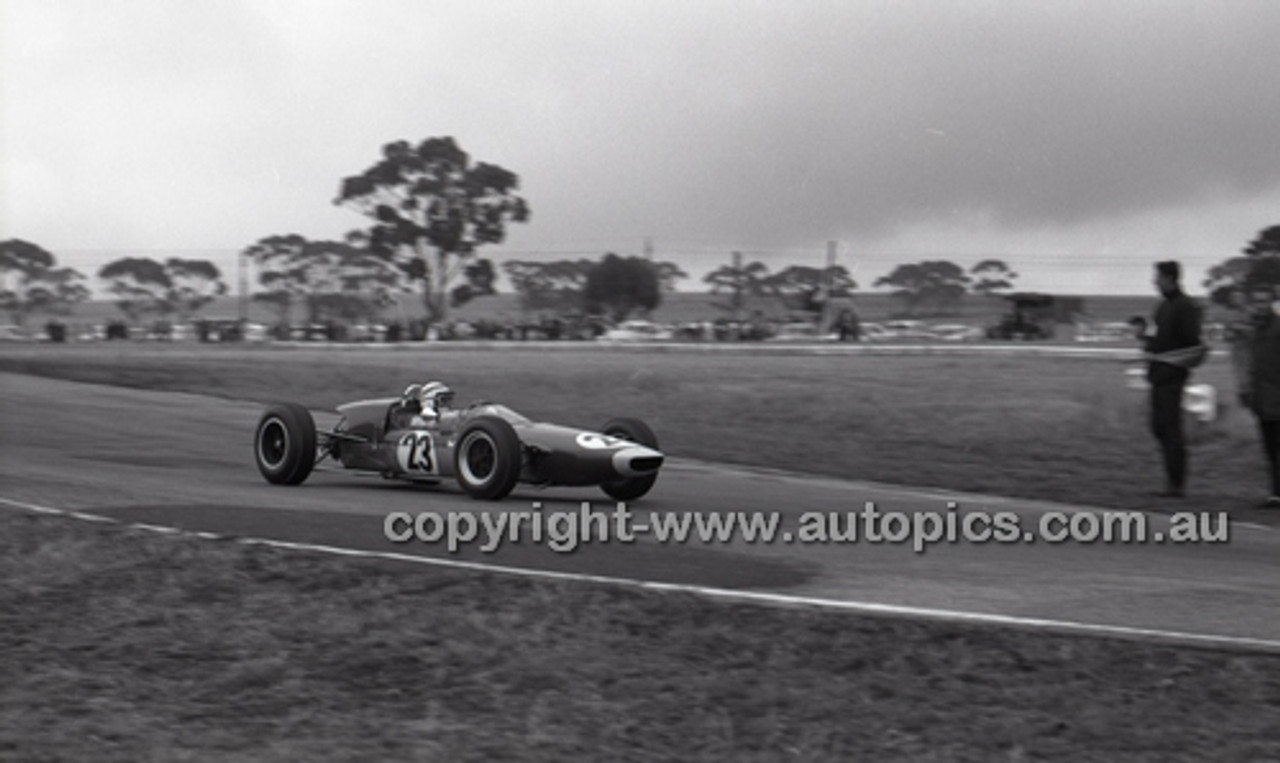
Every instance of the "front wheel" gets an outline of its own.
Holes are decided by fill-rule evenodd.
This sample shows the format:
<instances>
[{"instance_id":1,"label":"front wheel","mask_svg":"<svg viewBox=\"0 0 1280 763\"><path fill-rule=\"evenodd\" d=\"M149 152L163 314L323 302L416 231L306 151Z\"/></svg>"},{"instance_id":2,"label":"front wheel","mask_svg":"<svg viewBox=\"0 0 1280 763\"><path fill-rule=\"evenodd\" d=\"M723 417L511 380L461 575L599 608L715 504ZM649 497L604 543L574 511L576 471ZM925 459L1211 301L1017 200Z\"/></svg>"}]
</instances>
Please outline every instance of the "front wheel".
<instances>
[{"instance_id":1,"label":"front wheel","mask_svg":"<svg viewBox=\"0 0 1280 763\"><path fill-rule=\"evenodd\" d=\"M601 430L602 434L626 440L659 451L658 440L651 428L642 421L632 418L617 418L607 422ZM638 499L649 492L656 482L658 474L655 473L602 484L601 489L609 496L618 501L630 501Z\"/></svg>"},{"instance_id":2,"label":"front wheel","mask_svg":"<svg viewBox=\"0 0 1280 763\"><path fill-rule=\"evenodd\" d=\"M261 418L255 432L254 449L255 459L260 473L270 484L298 485L308 477L315 465L317 442L315 424L308 409L296 403L282 403L269 406Z\"/></svg>"},{"instance_id":3,"label":"front wheel","mask_svg":"<svg viewBox=\"0 0 1280 763\"><path fill-rule=\"evenodd\" d=\"M485 416L474 419L460 433L454 457L456 478L459 484L472 498L484 500L500 500L510 493L518 482L523 463L522 445L512 426L503 419Z\"/></svg>"}]
</instances>

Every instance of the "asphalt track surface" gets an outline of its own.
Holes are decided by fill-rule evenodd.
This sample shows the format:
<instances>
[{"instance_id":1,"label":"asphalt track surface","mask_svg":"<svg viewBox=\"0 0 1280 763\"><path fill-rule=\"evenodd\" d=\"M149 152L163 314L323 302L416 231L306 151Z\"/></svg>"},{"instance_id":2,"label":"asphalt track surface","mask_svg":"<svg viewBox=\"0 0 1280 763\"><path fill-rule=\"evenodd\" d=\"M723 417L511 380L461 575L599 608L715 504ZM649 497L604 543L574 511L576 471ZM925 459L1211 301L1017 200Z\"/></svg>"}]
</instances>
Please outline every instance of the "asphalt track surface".
<instances>
[{"instance_id":1,"label":"asphalt track surface","mask_svg":"<svg viewBox=\"0 0 1280 763\"><path fill-rule=\"evenodd\" d=\"M529 510L536 500L545 512L578 509L583 500L606 512L614 506L595 488L518 488L504 503L471 501L450 482L435 486L412 485L340 472L315 473L302 487L266 485L253 465L251 443L261 405L188 394L152 392L0 373L0 498L193 531L473 561L500 567L554 571L794 597L1147 630L1280 643L1280 531L1238 523L1230 524L1230 542L1195 544L970 543L936 544L919 554L908 544L695 543L661 544L643 537L634 543L586 543L570 554L529 542L502 545L496 552L482 554L474 544L453 555L437 544L390 542L383 533L388 512ZM1030 528L1044 512L1087 510L1052 504L749 470L685 461L674 454L651 495L631 506L638 517L649 511L782 512L785 526L793 528L802 511L857 512L870 500L883 512L945 512L948 500L958 501L958 511L1015 511ZM1150 514L1151 530L1168 532L1168 517ZM407 575L425 568L404 564Z\"/></svg>"}]
</instances>

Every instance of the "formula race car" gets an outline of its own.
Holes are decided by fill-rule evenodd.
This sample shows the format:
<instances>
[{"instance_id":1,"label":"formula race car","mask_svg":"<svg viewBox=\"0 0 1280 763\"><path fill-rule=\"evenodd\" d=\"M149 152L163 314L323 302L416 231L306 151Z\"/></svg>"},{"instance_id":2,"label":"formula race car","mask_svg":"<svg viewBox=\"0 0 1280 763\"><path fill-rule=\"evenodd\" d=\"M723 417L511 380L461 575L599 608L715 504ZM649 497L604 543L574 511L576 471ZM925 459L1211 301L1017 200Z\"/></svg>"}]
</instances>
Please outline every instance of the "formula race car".
<instances>
[{"instance_id":1,"label":"formula race car","mask_svg":"<svg viewBox=\"0 0 1280 763\"><path fill-rule=\"evenodd\" d=\"M609 421L597 432L535 422L502 405L482 401L461 409L452 408L452 391L438 381L410 386L401 397L359 401L337 406L342 419L330 430L318 432L310 410L293 402L269 405L259 421L254 438L254 454L260 474L271 484L294 485L302 483L321 460L332 459L346 469L417 482L436 483L451 477L473 498L497 501L510 493L518 482L541 486L600 486L607 495L622 502L643 497L653 486L664 458L652 429L637 419L619 418Z\"/></svg>"}]
</instances>

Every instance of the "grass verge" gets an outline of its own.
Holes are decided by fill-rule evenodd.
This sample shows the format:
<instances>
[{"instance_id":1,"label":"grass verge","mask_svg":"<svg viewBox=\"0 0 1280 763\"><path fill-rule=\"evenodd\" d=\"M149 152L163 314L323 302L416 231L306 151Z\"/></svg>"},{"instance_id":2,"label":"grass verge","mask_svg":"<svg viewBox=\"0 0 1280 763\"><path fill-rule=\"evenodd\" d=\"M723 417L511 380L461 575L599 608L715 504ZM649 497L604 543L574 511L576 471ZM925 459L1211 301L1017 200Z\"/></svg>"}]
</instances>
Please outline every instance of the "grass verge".
<instances>
[{"instance_id":1,"label":"grass verge","mask_svg":"<svg viewBox=\"0 0 1280 763\"><path fill-rule=\"evenodd\" d=\"M566 584L442 570L410 570L379 563L170 536L14 512L0 515L0 758L29 760L581 760L1104 760L1163 761L1272 759L1280 756L1280 658L800 609L775 609L596 585Z\"/></svg>"}]
</instances>

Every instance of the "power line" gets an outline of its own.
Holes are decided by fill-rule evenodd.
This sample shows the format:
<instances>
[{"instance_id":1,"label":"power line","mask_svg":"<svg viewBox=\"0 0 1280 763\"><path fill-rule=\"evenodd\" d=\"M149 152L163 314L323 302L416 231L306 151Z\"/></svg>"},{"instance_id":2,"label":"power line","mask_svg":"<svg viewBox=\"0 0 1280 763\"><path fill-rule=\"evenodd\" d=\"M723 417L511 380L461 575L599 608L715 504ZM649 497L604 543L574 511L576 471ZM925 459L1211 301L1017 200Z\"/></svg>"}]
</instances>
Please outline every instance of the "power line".
<instances>
[{"instance_id":1,"label":"power line","mask_svg":"<svg viewBox=\"0 0 1280 763\"><path fill-rule=\"evenodd\" d=\"M1058 254L1050 253L1006 254L1002 253L874 252L843 250L840 258L876 263L897 264L927 260L976 261L986 259L999 259L1012 266L1025 263L1062 267L1077 264L1088 264L1092 266L1143 267L1171 256L1165 253L1087 254ZM694 250L665 248L654 256L661 259L682 258L703 258L728 259L734 251L748 257L790 257L805 260L823 252L822 246L809 249L740 249ZM502 250L493 252L493 256L510 257L600 256L608 252L625 253L625 250L609 249L565 250L559 249L530 249L526 250ZM1238 255L1217 253L1184 253L1174 256L1182 261L1217 258L1221 261Z\"/></svg>"}]
</instances>

